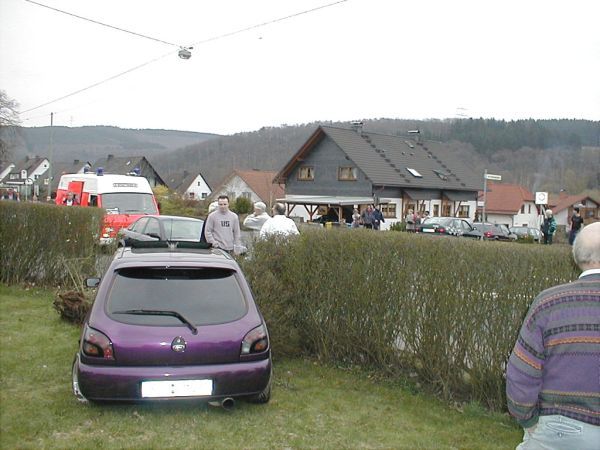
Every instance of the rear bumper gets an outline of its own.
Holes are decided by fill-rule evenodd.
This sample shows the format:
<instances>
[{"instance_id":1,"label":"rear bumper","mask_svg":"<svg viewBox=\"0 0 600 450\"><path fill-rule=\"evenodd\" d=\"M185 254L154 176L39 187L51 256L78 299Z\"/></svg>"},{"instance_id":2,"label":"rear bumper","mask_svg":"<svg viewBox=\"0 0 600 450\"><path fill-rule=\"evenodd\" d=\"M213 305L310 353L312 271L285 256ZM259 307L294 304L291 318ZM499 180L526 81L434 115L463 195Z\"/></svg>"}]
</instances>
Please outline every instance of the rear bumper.
<instances>
[{"instance_id":1,"label":"rear bumper","mask_svg":"<svg viewBox=\"0 0 600 450\"><path fill-rule=\"evenodd\" d=\"M141 381L191 380L208 379L213 380L213 390L212 395L192 398L200 398L207 401L230 397L239 397L260 394L267 386L271 376L271 359L230 364L223 364L192 366L158 367L130 367L100 366L83 364L77 355L75 363L75 368L81 393L89 400L115 400L128 401L172 399L174 398L158 398L146 399L141 396ZM174 399L188 399L191 397L178 397Z\"/></svg>"}]
</instances>

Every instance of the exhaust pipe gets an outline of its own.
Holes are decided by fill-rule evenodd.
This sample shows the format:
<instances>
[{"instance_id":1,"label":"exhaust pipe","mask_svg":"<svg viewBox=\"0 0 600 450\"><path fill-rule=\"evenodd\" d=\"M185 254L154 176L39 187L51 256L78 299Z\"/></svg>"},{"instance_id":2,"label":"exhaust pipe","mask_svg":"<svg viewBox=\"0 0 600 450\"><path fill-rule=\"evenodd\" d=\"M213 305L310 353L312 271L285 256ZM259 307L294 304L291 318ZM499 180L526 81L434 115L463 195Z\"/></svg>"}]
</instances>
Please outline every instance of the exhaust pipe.
<instances>
[{"instance_id":1,"label":"exhaust pipe","mask_svg":"<svg viewBox=\"0 0 600 450\"><path fill-rule=\"evenodd\" d=\"M235 405L235 401L234 399L230 397L226 397L220 401L213 401L209 402L210 407L211 406L218 407L222 407L224 410L231 411Z\"/></svg>"},{"instance_id":2,"label":"exhaust pipe","mask_svg":"<svg viewBox=\"0 0 600 450\"><path fill-rule=\"evenodd\" d=\"M235 404L235 400L229 396L221 401L221 407L226 410L228 411L232 410Z\"/></svg>"}]
</instances>

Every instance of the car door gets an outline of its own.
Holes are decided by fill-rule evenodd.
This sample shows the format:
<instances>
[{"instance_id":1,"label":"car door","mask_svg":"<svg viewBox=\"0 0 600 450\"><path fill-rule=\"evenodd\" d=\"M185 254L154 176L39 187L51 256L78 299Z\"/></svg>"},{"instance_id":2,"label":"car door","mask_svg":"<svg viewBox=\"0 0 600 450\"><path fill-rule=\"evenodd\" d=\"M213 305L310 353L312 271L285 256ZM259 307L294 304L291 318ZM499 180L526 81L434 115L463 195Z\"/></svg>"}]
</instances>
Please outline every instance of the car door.
<instances>
[{"instance_id":1,"label":"car door","mask_svg":"<svg viewBox=\"0 0 600 450\"><path fill-rule=\"evenodd\" d=\"M133 240L144 240L142 233L148 222L149 218L143 217L134 222L130 227L122 229L121 232L123 236L124 245L129 246Z\"/></svg>"},{"instance_id":2,"label":"car door","mask_svg":"<svg viewBox=\"0 0 600 450\"><path fill-rule=\"evenodd\" d=\"M161 240L163 235L161 232L161 226L158 219L150 217L143 232L143 240L149 241L150 240Z\"/></svg>"},{"instance_id":3,"label":"car door","mask_svg":"<svg viewBox=\"0 0 600 450\"><path fill-rule=\"evenodd\" d=\"M469 224L466 220L462 219L461 222L461 235L465 237L475 238L479 238L481 237L481 233L476 229Z\"/></svg>"}]
</instances>

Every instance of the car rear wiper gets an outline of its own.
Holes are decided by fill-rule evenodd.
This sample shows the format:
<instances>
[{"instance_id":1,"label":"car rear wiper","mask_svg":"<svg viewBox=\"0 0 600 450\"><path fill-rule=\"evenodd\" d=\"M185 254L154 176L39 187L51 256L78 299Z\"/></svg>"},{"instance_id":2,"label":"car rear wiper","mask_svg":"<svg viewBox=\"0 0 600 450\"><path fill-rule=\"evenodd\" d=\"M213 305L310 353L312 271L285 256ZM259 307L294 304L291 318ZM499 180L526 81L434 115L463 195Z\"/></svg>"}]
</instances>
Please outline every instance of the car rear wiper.
<instances>
[{"instance_id":1,"label":"car rear wiper","mask_svg":"<svg viewBox=\"0 0 600 450\"><path fill-rule=\"evenodd\" d=\"M197 328L188 320L182 315L176 311L162 310L133 309L129 310L119 311L113 312L113 314L121 314L144 315L150 315L169 316L174 317L178 319L189 327L193 334L196 335L198 332Z\"/></svg>"}]
</instances>

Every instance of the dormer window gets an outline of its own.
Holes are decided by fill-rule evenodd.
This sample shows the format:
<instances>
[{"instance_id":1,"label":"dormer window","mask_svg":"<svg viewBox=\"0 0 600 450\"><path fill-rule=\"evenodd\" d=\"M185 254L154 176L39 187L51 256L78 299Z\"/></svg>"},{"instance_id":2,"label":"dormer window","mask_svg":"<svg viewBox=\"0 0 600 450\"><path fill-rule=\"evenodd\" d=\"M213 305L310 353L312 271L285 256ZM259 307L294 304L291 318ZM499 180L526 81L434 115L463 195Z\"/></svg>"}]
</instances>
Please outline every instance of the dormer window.
<instances>
[{"instance_id":1,"label":"dormer window","mask_svg":"<svg viewBox=\"0 0 600 450\"><path fill-rule=\"evenodd\" d=\"M357 177L357 169L354 167L339 167L338 170L338 180L343 181L356 181Z\"/></svg>"},{"instance_id":2,"label":"dormer window","mask_svg":"<svg viewBox=\"0 0 600 450\"><path fill-rule=\"evenodd\" d=\"M310 166L303 166L299 168L298 173L298 180L303 181L313 181L314 179L314 167Z\"/></svg>"},{"instance_id":3,"label":"dormer window","mask_svg":"<svg viewBox=\"0 0 600 450\"><path fill-rule=\"evenodd\" d=\"M422 178L422 176L417 170L412 168L406 167L406 168L409 172L409 173L415 177L420 178Z\"/></svg>"},{"instance_id":4,"label":"dormer window","mask_svg":"<svg viewBox=\"0 0 600 450\"><path fill-rule=\"evenodd\" d=\"M449 180L448 179L448 175L443 172L439 170L433 169L434 173L441 179L445 181Z\"/></svg>"}]
</instances>

